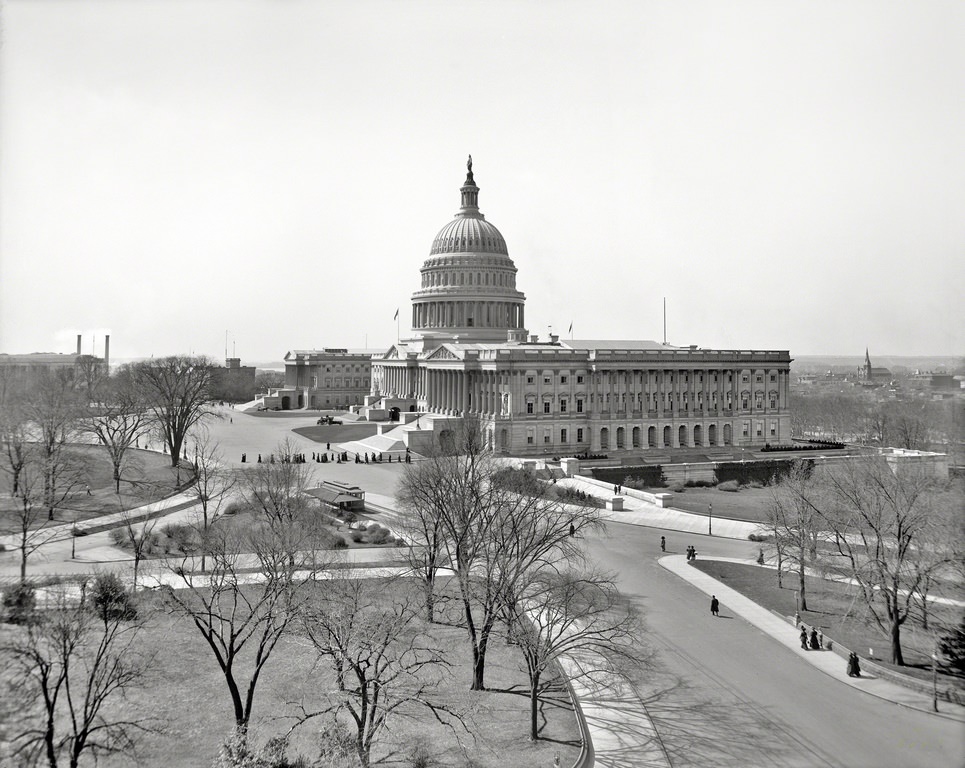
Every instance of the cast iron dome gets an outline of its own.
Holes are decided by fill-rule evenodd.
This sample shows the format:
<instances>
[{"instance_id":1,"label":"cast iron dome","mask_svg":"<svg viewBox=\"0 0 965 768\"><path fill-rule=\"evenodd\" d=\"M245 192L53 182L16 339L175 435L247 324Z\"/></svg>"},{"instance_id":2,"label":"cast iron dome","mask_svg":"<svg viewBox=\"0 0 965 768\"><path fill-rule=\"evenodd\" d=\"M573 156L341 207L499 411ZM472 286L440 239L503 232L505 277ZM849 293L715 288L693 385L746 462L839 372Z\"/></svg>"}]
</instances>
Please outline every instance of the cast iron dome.
<instances>
[{"instance_id":1,"label":"cast iron dome","mask_svg":"<svg viewBox=\"0 0 965 768\"><path fill-rule=\"evenodd\" d=\"M490 253L508 256L508 251L504 238L496 227L487 221L478 208L478 186L474 183L471 155L467 166L468 170L466 179L461 189L461 207L455 218L442 228L433 240L430 256L454 253Z\"/></svg>"}]
</instances>

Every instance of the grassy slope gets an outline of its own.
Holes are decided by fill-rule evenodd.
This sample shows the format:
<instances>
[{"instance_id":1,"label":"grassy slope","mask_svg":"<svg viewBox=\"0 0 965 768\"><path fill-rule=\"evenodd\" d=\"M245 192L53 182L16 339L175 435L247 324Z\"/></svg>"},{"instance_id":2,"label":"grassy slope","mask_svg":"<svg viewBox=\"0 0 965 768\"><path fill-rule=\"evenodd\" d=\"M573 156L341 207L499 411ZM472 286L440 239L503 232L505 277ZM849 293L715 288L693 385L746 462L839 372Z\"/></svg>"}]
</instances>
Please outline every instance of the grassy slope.
<instances>
[{"instance_id":1,"label":"grassy slope","mask_svg":"<svg viewBox=\"0 0 965 768\"><path fill-rule=\"evenodd\" d=\"M902 627L902 647L906 667L896 667L881 660L890 658L890 642L871 622L861 597L854 586L807 577L805 583L809 611L801 611L801 619L805 624L819 628L826 637L856 652L863 658L868 657L868 648L873 648L876 661L903 673L930 680L930 658L932 635L923 631L910 620ZM733 563L698 560L691 565L712 576L759 604L784 616L792 617L795 612L795 592L798 580L796 575L785 574L782 588L777 587L777 570ZM931 620L956 620L959 612L953 609L935 606ZM796 637L798 631L789 623L788 633Z\"/></svg>"},{"instance_id":2,"label":"grassy slope","mask_svg":"<svg viewBox=\"0 0 965 768\"><path fill-rule=\"evenodd\" d=\"M192 624L163 613L153 616L151 631L143 635L146 651L156 654L153 678L122 705L128 712L150 712L164 730L140 738L139 766L199 768L210 766L233 722L226 685L211 652ZM459 733L476 768L493 768L510 765L552 765L555 753L560 753L562 765L572 765L579 753L579 732L568 700L563 693L556 694L556 702L544 704L544 740L535 743L528 740L529 711L527 693L517 651L498 636L491 642L487 665L487 686L493 690L473 694L469 690L471 656L464 628L434 624L431 630L452 665L451 676L438 694L442 700L475 708L469 726L474 736ZM319 706L323 691L333 689L333 677L325 662L317 663L313 653L300 641L293 639L282 642L264 671L256 695L252 733L256 743L287 730L297 701L304 701L307 708ZM466 762L453 732L437 724L428 711L418 711L413 718L390 720L391 731L384 734L374 755L385 765L407 766L406 754L418 738L425 738L439 766L464 766ZM295 736L292 749L313 755L313 729L305 726ZM101 760L103 766L130 765L119 758Z\"/></svg>"},{"instance_id":3,"label":"grassy slope","mask_svg":"<svg viewBox=\"0 0 965 768\"><path fill-rule=\"evenodd\" d=\"M111 464L105 449L98 446L72 445L68 449L76 458L81 467L79 484L71 495L55 513L55 523L74 522L88 519L149 503L174 491L175 474L167 455L141 450L129 451L129 461L122 477L136 482L121 482L121 497L115 495ZM10 497L10 478L8 473L0 473L0 534L13 532L15 523L9 516L16 501ZM91 486L91 496L87 495L85 485Z\"/></svg>"}]
</instances>

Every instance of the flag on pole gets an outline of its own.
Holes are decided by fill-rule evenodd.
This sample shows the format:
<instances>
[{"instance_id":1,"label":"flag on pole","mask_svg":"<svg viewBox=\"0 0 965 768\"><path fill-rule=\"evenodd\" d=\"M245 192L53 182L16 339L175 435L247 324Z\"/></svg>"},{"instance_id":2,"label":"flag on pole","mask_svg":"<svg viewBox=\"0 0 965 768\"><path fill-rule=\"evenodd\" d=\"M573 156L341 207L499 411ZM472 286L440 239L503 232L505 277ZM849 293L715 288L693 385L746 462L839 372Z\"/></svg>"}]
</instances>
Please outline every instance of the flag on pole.
<instances>
[{"instance_id":1,"label":"flag on pole","mask_svg":"<svg viewBox=\"0 0 965 768\"><path fill-rule=\"evenodd\" d=\"M399 309L397 308L394 315L393 319L396 320L398 319L399 313Z\"/></svg>"},{"instance_id":2,"label":"flag on pole","mask_svg":"<svg viewBox=\"0 0 965 768\"><path fill-rule=\"evenodd\" d=\"M568 333L572 333L573 327L573 325L572 320L569 326Z\"/></svg>"}]
</instances>

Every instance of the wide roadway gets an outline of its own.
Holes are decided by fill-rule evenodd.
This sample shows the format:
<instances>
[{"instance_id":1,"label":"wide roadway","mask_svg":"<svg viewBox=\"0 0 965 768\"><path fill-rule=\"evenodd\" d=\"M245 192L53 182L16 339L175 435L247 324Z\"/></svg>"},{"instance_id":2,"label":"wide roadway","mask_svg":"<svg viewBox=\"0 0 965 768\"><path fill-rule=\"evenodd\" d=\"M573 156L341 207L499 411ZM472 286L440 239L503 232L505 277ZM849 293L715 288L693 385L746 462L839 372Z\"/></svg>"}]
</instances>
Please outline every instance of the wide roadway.
<instances>
[{"instance_id":1,"label":"wide roadway","mask_svg":"<svg viewBox=\"0 0 965 768\"><path fill-rule=\"evenodd\" d=\"M683 553L688 545L694 545L700 556L754 557L757 544L608 522L605 534L589 536L587 544L592 557L615 574L621 589L642 611L645 625L640 648L651 655L649 668L642 669L634 687L646 706L673 766L839 766L843 768L927 768L965 765L965 742L959 723L879 699L833 680L721 606L719 618L711 617L708 597L658 564L660 534L667 536L667 552Z\"/></svg>"},{"instance_id":2,"label":"wide roadway","mask_svg":"<svg viewBox=\"0 0 965 768\"><path fill-rule=\"evenodd\" d=\"M886 702L837 682L787 651L769 637L730 613L725 603L718 619L711 616L707 597L657 564L660 534L667 536L669 552L683 553L688 543L696 546L700 556L755 557L758 547L753 543L608 522L605 533L588 538L590 555L616 574L620 587L643 611L645 628L640 647L653 653L651 668L642 670L635 687L653 721L673 766L812 766L924 768L965 765L965 743L958 723ZM220 442L227 462L237 466L242 450L253 460L257 453L275 451L278 441L286 436L308 454L319 449L319 445L288 430L315 424L314 416L283 419L253 417L224 410L225 418L212 424L213 436ZM393 496L402 464L311 464L316 479L330 478L356 483L369 492ZM347 430L330 426L332 443L346 439ZM615 715L612 727L617 731L634 726ZM626 768L642 764L627 755Z\"/></svg>"}]
</instances>

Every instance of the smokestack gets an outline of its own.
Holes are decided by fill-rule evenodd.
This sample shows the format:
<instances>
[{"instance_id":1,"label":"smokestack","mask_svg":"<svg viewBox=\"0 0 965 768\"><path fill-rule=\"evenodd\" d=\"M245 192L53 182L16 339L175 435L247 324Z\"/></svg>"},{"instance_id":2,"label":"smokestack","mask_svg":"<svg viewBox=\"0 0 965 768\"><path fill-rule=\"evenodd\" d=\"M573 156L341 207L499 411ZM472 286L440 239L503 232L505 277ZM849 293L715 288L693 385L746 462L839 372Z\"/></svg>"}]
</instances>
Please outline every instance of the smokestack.
<instances>
[{"instance_id":1,"label":"smokestack","mask_svg":"<svg viewBox=\"0 0 965 768\"><path fill-rule=\"evenodd\" d=\"M104 359L104 363L105 369L109 370L110 352L110 335L106 335L105 338Z\"/></svg>"},{"instance_id":2,"label":"smokestack","mask_svg":"<svg viewBox=\"0 0 965 768\"><path fill-rule=\"evenodd\" d=\"M77 338L76 349L76 353L77 355L81 355L81 351L82 335L78 333Z\"/></svg>"}]
</instances>

